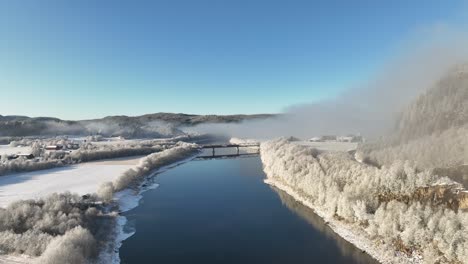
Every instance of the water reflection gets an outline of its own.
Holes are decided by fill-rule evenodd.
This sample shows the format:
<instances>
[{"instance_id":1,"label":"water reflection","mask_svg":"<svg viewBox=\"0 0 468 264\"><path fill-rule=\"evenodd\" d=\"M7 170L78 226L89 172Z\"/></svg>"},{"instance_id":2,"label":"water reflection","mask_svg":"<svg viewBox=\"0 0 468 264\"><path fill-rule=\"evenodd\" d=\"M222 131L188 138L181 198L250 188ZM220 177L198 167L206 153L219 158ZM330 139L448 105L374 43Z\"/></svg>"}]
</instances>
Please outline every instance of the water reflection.
<instances>
[{"instance_id":1,"label":"water reflection","mask_svg":"<svg viewBox=\"0 0 468 264\"><path fill-rule=\"evenodd\" d=\"M274 187L271 187L272 190L277 193L283 205L284 205L293 212L301 217L305 220L324 235L326 239L334 241L337 247L340 251L342 255L353 259L355 263L377 263L377 261L357 248L353 245L336 234L329 226L325 224L324 220L316 214L309 208L305 206L283 191Z\"/></svg>"},{"instance_id":2,"label":"water reflection","mask_svg":"<svg viewBox=\"0 0 468 264\"><path fill-rule=\"evenodd\" d=\"M198 263L211 264L264 263L275 264L292 263L296 264L323 263L376 263L371 258L357 249L352 250L353 246L334 235L312 211L302 206L280 191L271 189L263 182L264 176L261 162L258 156L253 158L219 159L190 162L162 173L155 178L159 188L145 192L138 207L125 213L131 227L136 231L135 235L124 241L120 251L121 263Z\"/></svg>"}]
</instances>

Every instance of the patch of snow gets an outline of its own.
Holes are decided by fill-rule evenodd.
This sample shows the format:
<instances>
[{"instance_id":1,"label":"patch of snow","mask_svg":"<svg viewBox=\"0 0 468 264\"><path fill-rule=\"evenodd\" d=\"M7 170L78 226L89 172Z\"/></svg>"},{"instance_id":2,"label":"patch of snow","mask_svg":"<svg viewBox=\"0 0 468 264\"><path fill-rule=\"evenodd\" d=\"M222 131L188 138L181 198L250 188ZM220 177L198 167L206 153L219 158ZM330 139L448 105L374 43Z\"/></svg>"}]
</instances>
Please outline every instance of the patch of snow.
<instances>
[{"instance_id":1,"label":"patch of snow","mask_svg":"<svg viewBox=\"0 0 468 264\"><path fill-rule=\"evenodd\" d=\"M338 151L349 151L356 150L358 145L358 143L354 142L321 142L301 141L292 141L291 143L296 145L307 146L314 148L321 151L337 152Z\"/></svg>"},{"instance_id":2,"label":"patch of snow","mask_svg":"<svg viewBox=\"0 0 468 264\"><path fill-rule=\"evenodd\" d=\"M21 147L13 147L9 145L0 145L0 155L4 155L21 154L27 154L31 152L31 147L27 146Z\"/></svg>"},{"instance_id":3,"label":"patch of snow","mask_svg":"<svg viewBox=\"0 0 468 264\"><path fill-rule=\"evenodd\" d=\"M38 171L13 174L0 177L0 207L5 207L10 203L17 200L32 199L36 199L52 193L68 191L82 195L86 194L95 193L100 185L105 182L111 181L117 178L124 172L135 165L102 165L98 163L83 163L83 164Z\"/></svg>"},{"instance_id":4,"label":"patch of snow","mask_svg":"<svg viewBox=\"0 0 468 264\"><path fill-rule=\"evenodd\" d=\"M230 145L231 144L254 144L259 143L259 140L251 139L243 139L234 137L229 140Z\"/></svg>"},{"instance_id":5,"label":"patch of snow","mask_svg":"<svg viewBox=\"0 0 468 264\"><path fill-rule=\"evenodd\" d=\"M0 255L0 264L29 264L33 262L36 259L26 255Z\"/></svg>"}]
</instances>

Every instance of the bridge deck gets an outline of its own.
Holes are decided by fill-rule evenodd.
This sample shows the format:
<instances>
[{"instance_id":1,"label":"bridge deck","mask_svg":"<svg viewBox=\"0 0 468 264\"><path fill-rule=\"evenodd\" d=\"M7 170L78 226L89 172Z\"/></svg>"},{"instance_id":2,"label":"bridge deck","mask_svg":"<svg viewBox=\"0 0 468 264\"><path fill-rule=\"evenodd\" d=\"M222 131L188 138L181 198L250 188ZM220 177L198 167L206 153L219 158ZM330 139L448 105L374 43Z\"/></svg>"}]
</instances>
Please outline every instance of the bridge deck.
<instances>
[{"instance_id":1,"label":"bridge deck","mask_svg":"<svg viewBox=\"0 0 468 264\"><path fill-rule=\"evenodd\" d=\"M243 155L245 154L240 152L240 148L246 148L253 147L257 148L257 152L255 153L245 153L248 154L258 154L260 150L260 144L258 143L250 143L246 144L220 144L202 145L201 148L204 149L212 149L212 155L202 156L199 157L202 158L207 158L228 157L234 157ZM234 154L220 154L216 155L215 150L220 148L234 148L238 151Z\"/></svg>"}]
</instances>

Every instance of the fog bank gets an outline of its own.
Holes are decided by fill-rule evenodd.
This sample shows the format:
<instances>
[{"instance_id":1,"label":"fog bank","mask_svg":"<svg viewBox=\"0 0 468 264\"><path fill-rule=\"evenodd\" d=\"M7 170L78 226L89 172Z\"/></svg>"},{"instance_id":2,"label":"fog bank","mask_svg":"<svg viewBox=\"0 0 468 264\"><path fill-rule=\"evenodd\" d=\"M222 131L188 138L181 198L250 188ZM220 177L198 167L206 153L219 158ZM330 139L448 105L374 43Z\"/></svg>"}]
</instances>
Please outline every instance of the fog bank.
<instances>
[{"instance_id":1,"label":"fog bank","mask_svg":"<svg viewBox=\"0 0 468 264\"><path fill-rule=\"evenodd\" d=\"M363 81L361 86L351 87L335 98L315 103L288 106L279 117L256 121L249 121L238 124L208 124L197 126L188 130L204 133L214 133L222 135L248 138L265 139L282 136L294 136L305 139L318 135L329 134L360 134L372 138L390 132L395 125L395 120L403 108L418 95L433 85L456 65L468 62L468 39L464 31L454 30L446 26L439 25L428 30L417 32L400 47L398 55L384 65L375 76ZM336 73L338 77L340 73Z\"/></svg>"}]
</instances>

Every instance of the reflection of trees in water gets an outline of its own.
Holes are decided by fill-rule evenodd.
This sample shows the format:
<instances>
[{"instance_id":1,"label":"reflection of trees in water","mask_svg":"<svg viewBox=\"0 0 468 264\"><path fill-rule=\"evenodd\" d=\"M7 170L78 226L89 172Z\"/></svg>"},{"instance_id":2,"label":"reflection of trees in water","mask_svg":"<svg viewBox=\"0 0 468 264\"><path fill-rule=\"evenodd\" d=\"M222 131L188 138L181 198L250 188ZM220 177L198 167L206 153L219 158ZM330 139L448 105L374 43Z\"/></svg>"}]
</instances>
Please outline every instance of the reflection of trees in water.
<instances>
[{"instance_id":1,"label":"reflection of trees in water","mask_svg":"<svg viewBox=\"0 0 468 264\"><path fill-rule=\"evenodd\" d=\"M342 238L338 235L327 225L325 223L323 219L317 215L309 208L305 206L283 191L278 189L274 187L271 187L278 195L284 205L289 209L304 219L309 223L317 230L326 236L326 239L333 240L339 249L342 255L353 259L357 263L379 263L367 254L364 253L353 245Z\"/></svg>"}]
</instances>

